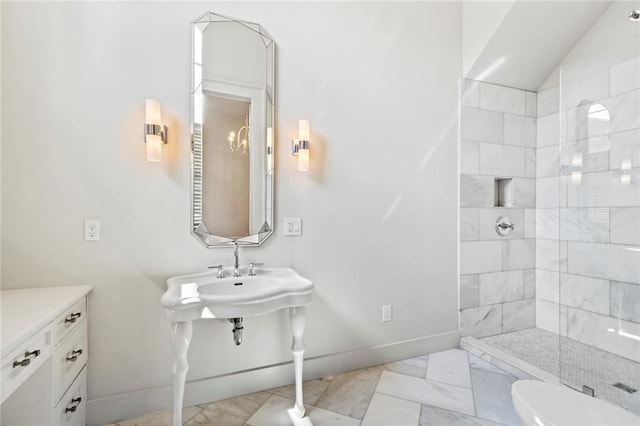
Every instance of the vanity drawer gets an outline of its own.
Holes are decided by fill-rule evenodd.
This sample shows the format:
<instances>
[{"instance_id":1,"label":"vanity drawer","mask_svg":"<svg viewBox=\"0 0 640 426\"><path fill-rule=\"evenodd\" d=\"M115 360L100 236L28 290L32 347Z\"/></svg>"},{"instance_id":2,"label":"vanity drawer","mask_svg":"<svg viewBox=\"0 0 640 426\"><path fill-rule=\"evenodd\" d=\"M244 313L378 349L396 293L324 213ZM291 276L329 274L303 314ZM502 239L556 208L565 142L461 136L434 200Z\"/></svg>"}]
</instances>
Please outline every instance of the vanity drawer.
<instances>
[{"instance_id":1,"label":"vanity drawer","mask_svg":"<svg viewBox=\"0 0 640 426\"><path fill-rule=\"evenodd\" d=\"M55 348L53 357L54 385L54 403L57 403L87 362L88 353L87 348L87 322L83 320L77 329Z\"/></svg>"},{"instance_id":2,"label":"vanity drawer","mask_svg":"<svg viewBox=\"0 0 640 426\"><path fill-rule=\"evenodd\" d=\"M57 344L72 330L81 322L86 318L87 309L86 296L83 297L70 308L67 310L54 321L54 343Z\"/></svg>"},{"instance_id":3,"label":"vanity drawer","mask_svg":"<svg viewBox=\"0 0 640 426\"><path fill-rule=\"evenodd\" d=\"M49 324L29 339L17 349L2 359L0 378L1 387L0 404L29 377L50 355L52 351L51 325Z\"/></svg>"},{"instance_id":4,"label":"vanity drawer","mask_svg":"<svg viewBox=\"0 0 640 426\"><path fill-rule=\"evenodd\" d=\"M85 367L56 406L54 410L54 420L53 424L56 426L84 426L86 421L87 382L87 368Z\"/></svg>"}]
</instances>

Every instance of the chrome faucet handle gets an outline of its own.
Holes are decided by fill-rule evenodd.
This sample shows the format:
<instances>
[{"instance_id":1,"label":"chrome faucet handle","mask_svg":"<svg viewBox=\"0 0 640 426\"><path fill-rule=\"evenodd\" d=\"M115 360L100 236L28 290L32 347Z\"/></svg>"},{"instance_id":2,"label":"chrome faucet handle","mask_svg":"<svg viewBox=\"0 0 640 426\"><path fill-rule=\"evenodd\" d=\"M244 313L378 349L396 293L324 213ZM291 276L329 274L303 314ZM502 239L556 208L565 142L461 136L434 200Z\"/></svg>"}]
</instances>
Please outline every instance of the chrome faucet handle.
<instances>
[{"instance_id":1,"label":"chrome faucet handle","mask_svg":"<svg viewBox=\"0 0 640 426\"><path fill-rule=\"evenodd\" d=\"M259 263L255 262L251 262L249 265L249 271L248 275L251 276L255 276L256 274L254 268L257 266L261 266L265 264L262 262Z\"/></svg>"},{"instance_id":2,"label":"chrome faucet handle","mask_svg":"<svg viewBox=\"0 0 640 426\"><path fill-rule=\"evenodd\" d=\"M221 265L210 266L207 268L212 269L213 269L217 268L218 270L217 278L224 278L224 265L220 264Z\"/></svg>"}]
</instances>

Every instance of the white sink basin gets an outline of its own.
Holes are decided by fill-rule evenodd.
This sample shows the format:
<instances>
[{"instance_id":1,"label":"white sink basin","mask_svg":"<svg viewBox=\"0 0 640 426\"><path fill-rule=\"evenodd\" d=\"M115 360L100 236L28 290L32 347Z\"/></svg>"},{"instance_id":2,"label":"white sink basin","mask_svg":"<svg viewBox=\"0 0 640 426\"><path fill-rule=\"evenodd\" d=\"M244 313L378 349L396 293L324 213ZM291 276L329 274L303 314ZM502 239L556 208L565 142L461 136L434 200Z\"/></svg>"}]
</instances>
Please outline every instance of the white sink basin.
<instances>
[{"instance_id":1,"label":"white sink basin","mask_svg":"<svg viewBox=\"0 0 640 426\"><path fill-rule=\"evenodd\" d=\"M161 300L170 321L184 321L200 318L236 318L262 314L293 306L302 306L310 303L314 287L313 283L290 268L262 268L257 271L255 276L244 275L240 277L232 277L230 269L225 270L226 278L217 278L217 269L196 274L177 276L167 279L168 288Z\"/></svg>"}]
</instances>

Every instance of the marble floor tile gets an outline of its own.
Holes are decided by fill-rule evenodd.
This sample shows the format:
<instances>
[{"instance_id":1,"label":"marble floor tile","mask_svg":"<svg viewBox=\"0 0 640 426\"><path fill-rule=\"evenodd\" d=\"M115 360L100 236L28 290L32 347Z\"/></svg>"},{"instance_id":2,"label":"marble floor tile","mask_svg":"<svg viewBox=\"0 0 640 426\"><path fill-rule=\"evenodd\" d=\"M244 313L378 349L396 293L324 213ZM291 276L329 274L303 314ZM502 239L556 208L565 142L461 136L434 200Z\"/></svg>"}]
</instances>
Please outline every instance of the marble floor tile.
<instances>
[{"instance_id":1,"label":"marble floor tile","mask_svg":"<svg viewBox=\"0 0 640 426\"><path fill-rule=\"evenodd\" d=\"M459 349L452 349L445 351L439 352L431 355L425 379L464 387L471 388L471 382L467 352Z\"/></svg>"},{"instance_id":2,"label":"marble floor tile","mask_svg":"<svg viewBox=\"0 0 640 426\"><path fill-rule=\"evenodd\" d=\"M245 423L250 426L285 426L298 425L319 426L323 425L332 426L358 426L360 421L347 416L310 406L306 407L305 417L302 419L292 419L287 412L292 407L293 401L273 394L252 417Z\"/></svg>"},{"instance_id":3,"label":"marble floor tile","mask_svg":"<svg viewBox=\"0 0 640 426\"><path fill-rule=\"evenodd\" d=\"M474 369L489 372L506 375L506 376L510 376L511 374L499 368L477 356L468 352L469 362L470 369Z\"/></svg>"},{"instance_id":4,"label":"marble floor tile","mask_svg":"<svg viewBox=\"0 0 640 426\"><path fill-rule=\"evenodd\" d=\"M427 370L428 360L428 355L419 357L403 360L391 363L385 364L383 366L385 370L416 377L424 378Z\"/></svg>"},{"instance_id":5,"label":"marble floor tile","mask_svg":"<svg viewBox=\"0 0 640 426\"><path fill-rule=\"evenodd\" d=\"M426 380L385 371L383 372L377 387L376 392L437 407L448 409L470 415L475 415L472 391L470 389L448 384L430 381Z\"/></svg>"},{"instance_id":6,"label":"marble floor tile","mask_svg":"<svg viewBox=\"0 0 640 426\"><path fill-rule=\"evenodd\" d=\"M374 392L379 379L383 371L382 367L372 367L353 371L336 375L316 405L321 408L359 419L363 418L368 404Z\"/></svg>"},{"instance_id":7,"label":"marble floor tile","mask_svg":"<svg viewBox=\"0 0 640 426\"><path fill-rule=\"evenodd\" d=\"M421 405L418 403L381 394L375 393L368 408L364 418L361 424L363 426L387 426L391 425L398 426L414 426L418 425L420 414Z\"/></svg>"},{"instance_id":8,"label":"marble floor tile","mask_svg":"<svg viewBox=\"0 0 640 426\"><path fill-rule=\"evenodd\" d=\"M331 382L331 380L327 378L321 378L319 379L310 380L303 383L303 395L304 403L310 405L316 405L318 401ZM289 385L269 390L267 392L283 397L295 400L295 384Z\"/></svg>"},{"instance_id":9,"label":"marble floor tile","mask_svg":"<svg viewBox=\"0 0 640 426\"><path fill-rule=\"evenodd\" d=\"M513 406L511 394L511 386L517 379L511 376L473 369L471 374L473 389L473 395L477 417L493 421L510 425L518 425L523 424L516 413Z\"/></svg>"},{"instance_id":10,"label":"marble floor tile","mask_svg":"<svg viewBox=\"0 0 640 426\"><path fill-rule=\"evenodd\" d=\"M117 422L117 426L170 426L172 422L173 411L164 411L164 412L136 418L127 421ZM195 416L200 412L200 408L196 407L183 407L183 424L185 423Z\"/></svg>"},{"instance_id":11,"label":"marble floor tile","mask_svg":"<svg viewBox=\"0 0 640 426\"><path fill-rule=\"evenodd\" d=\"M475 417L469 416L455 412L424 405L423 404L420 415L419 426L441 426L445 425L466 426L497 426L502 424Z\"/></svg>"},{"instance_id":12,"label":"marble floor tile","mask_svg":"<svg viewBox=\"0 0 640 426\"><path fill-rule=\"evenodd\" d=\"M186 424L189 426L198 425L242 426L268 399L271 395L267 392L258 392L250 394L211 403ZM288 405L293 406L292 401Z\"/></svg>"}]
</instances>

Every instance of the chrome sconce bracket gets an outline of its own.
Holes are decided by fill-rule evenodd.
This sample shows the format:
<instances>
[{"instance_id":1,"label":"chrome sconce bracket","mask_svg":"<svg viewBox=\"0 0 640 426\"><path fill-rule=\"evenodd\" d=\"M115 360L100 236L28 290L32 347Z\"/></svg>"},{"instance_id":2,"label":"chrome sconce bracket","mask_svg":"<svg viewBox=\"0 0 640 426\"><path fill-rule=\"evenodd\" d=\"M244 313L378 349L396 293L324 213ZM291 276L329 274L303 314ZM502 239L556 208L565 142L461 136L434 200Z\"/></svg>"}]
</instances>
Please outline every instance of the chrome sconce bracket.
<instances>
[{"instance_id":1,"label":"chrome sconce bracket","mask_svg":"<svg viewBox=\"0 0 640 426\"><path fill-rule=\"evenodd\" d=\"M145 135L144 142L147 143L147 136L159 136L163 144L167 144L167 125L149 124L145 124Z\"/></svg>"},{"instance_id":2,"label":"chrome sconce bracket","mask_svg":"<svg viewBox=\"0 0 640 426\"><path fill-rule=\"evenodd\" d=\"M310 145L310 141L306 140L294 139L292 142L291 154L297 157L299 150L304 149L308 150Z\"/></svg>"}]
</instances>

